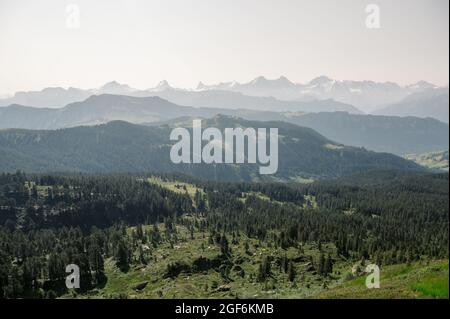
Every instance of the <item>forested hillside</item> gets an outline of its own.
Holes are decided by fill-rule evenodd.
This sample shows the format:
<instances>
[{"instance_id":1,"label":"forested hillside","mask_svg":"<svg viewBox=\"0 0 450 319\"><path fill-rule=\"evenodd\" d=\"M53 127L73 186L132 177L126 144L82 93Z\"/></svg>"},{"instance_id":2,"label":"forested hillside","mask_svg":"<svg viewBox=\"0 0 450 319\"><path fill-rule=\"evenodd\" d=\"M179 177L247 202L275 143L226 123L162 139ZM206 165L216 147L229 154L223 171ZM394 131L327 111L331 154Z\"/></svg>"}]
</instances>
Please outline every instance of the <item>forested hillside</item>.
<instances>
[{"instance_id":1,"label":"forested hillside","mask_svg":"<svg viewBox=\"0 0 450 319\"><path fill-rule=\"evenodd\" d=\"M381 266L404 263L421 263L428 260L448 258L448 174L417 174L373 172L365 174L372 184L353 183L352 178L308 184L232 183L207 182L183 175L26 175L22 173L0 174L0 298L30 297L89 296L112 298L209 297L306 297L324 291L358 275L350 272L352 265L373 262ZM79 264L81 271L81 289L69 293L65 287L65 264Z\"/></svg>"},{"instance_id":2,"label":"forested hillside","mask_svg":"<svg viewBox=\"0 0 450 319\"><path fill-rule=\"evenodd\" d=\"M219 115L211 119L203 121L203 127L216 127L220 129L239 127L266 128L279 128L278 172L273 175L260 175L258 171L260 164L235 165L231 164L174 164L170 159L170 149L175 142L169 139L173 126L168 125L150 126L142 126L119 121L97 126L44 131L25 130L13 129L0 131L0 171L13 172L20 170L28 172L46 172L67 171L103 173L118 172L179 172L218 181L287 180L318 179L342 176L371 169L393 169L419 171L425 169L414 163L389 153L377 153L361 148L341 145L326 138L311 129L282 122L269 122L249 121L238 118ZM192 120L177 125L184 127L192 126Z\"/></svg>"}]
</instances>

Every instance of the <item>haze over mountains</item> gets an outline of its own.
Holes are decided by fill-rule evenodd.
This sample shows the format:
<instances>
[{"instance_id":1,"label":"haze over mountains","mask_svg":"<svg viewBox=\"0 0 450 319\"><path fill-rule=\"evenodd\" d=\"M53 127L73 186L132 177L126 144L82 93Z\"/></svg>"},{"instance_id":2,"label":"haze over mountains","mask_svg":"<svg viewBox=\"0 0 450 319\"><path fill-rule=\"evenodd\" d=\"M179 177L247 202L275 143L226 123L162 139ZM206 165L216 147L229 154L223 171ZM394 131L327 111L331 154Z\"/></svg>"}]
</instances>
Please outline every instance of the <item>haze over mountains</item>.
<instances>
[{"instance_id":1,"label":"haze over mountains","mask_svg":"<svg viewBox=\"0 0 450 319\"><path fill-rule=\"evenodd\" d=\"M133 96L137 97L158 96L180 105L203 107L228 108L235 109L241 108L258 110L277 111L325 112L342 111L356 114L365 113L405 116L432 117L442 121L448 122L448 88L440 88L430 83L423 81L407 86L401 86L392 82L356 81L340 81L331 79L325 76L318 77L304 84L295 83L284 77L272 80L261 76L247 83L230 82L220 83L216 85L207 85L200 82L195 89L181 89L171 87L167 81L162 81L155 87L144 90L135 89L127 85L116 82L110 82L99 88L86 90L74 88L46 88L41 91L29 92L18 92L13 97L6 99L0 99L0 106L6 106L16 104L27 106L51 108L59 108L71 103L82 101L91 95L110 94Z\"/></svg>"},{"instance_id":2,"label":"haze over mountains","mask_svg":"<svg viewBox=\"0 0 450 319\"><path fill-rule=\"evenodd\" d=\"M8 99L0 100L0 104L5 106L13 104L17 104L27 106L51 108L61 108L68 104L85 100L88 96L106 94L124 95L138 97L143 97L158 96L180 105L203 107L226 108L232 109L243 108L259 110L316 112L325 111L345 111L351 113L362 113L358 109L351 105L329 99L323 100L293 101L286 101L277 99L269 95L255 96L246 95L241 92L215 89L211 90L188 90L173 88L169 85L167 81L161 81L156 87L146 90L140 90L134 89L125 84L120 84L114 81L106 84L99 89L85 90L71 88L67 89L59 88L49 88L36 92L19 92L13 97Z\"/></svg>"},{"instance_id":3,"label":"haze over mountains","mask_svg":"<svg viewBox=\"0 0 450 319\"><path fill-rule=\"evenodd\" d=\"M399 155L414 153L420 153L444 150L449 149L449 125L430 118L402 117L348 114L343 112L329 112L325 113L311 113L292 116L286 115L286 121L302 126L312 128L321 134L341 143L348 145L364 147L371 150L382 152L387 152Z\"/></svg>"},{"instance_id":4,"label":"haze over mountains","mask_svg":"<svg viewBox=\"0 0 450 319\"><path fill-rule=\"evenodd\" d=\"M427 117L431 117L447 123L449 122L449 88L437 88L435 89L420 91L409 95L399 102L389 105L386 107L375 111L374 114L388 115L405 117L406 116Z\"/></svg>"},{"instance_id":5,"label":"haze over mountains","mask_svg":"<svg viewBox=\"0 0 450 319\"><path fill-rule=\"evenodd\" d=\"M261 76L250 82L241 84L236 82L222 83L215 85L205 85L201 82L197 87L198 90L213 90L217 89L238 92L253 96L272 96L281 100L322 100L331 99L354 106L366 113L385 105L400 101L411 93L436 88L435 85L423 81L404 87L392 82L356 81L340 81L332 79L326 76L320 76L305 84L293 83L283 76L274 80L269 80Z\"/></svg>"},{"instance_id":6,"label":"haze over mountains","mask_svg":"<svg viewBox=\"0 0 450 319\"><path fill-rule=\"evenodd\" d=\"M13 128L47 130L103 124L118 120L138 124L152 124L172 121L181 118L210 118L220 114L251 120L268 121L276 120L311 128L334 142L365 148L369 150L405 155L448 150L449 146L448 131L449 90L423 81L404 87L391 82L379 83L371 81L336 81L322 75L305 84L294 83L285 77L272 80L259 77L247 83L232 82L208 85L201 83L193 90L173 88L166 80L154 87L142 91L114 81L107 83L98 89L50 88L35 92L17 92L13 98L0 100L0 129ZM371 116L364 114L355 105L365 111L378 107Z\"/></svg>"},{"instance_id":7,"label":"haze over mountains","mask_svg":"<svg viewBox=\"0 0 450 319\"><path fill-rule=\"evenodd\" d=\"M70 104L63 108L56 109L27 107L19 105L12 105L8 107L0 108L0 129L11 128L36 129L56 129L72 127L83 125L96 125L118 120L144 124L164 122L184 117L210 118L218 114L233 116L253 120L265 121L276 120L311 128L332 140L341 143L366 148L370 150L394 153L400 155L436 151L448 149L449 143L448 133L449 125L430 118L426 119L410 117L376 116L372 115L350 114L346 112L323 112L317 113L260 111L245 109L228 109L180 106L159 97L135 97L119 95L104 94L91 96L84 101Z\"/></svg>"}]
</instances>

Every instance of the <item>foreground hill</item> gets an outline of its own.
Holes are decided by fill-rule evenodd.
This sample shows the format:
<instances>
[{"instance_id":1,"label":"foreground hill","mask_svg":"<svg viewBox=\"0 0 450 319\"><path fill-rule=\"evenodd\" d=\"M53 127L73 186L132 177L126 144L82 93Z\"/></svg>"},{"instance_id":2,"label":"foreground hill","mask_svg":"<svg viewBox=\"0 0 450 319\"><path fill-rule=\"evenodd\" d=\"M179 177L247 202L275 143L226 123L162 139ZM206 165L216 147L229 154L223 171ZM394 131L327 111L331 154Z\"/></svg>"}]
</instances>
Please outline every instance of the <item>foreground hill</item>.
<instances>
[{"instance_id":1,"label":"foreground hill","mask_svg":"<svg viewBox=\"0 0 450 319\"><path fill-rule=\"evenodd\" d=\"M308 184L285 183L218 183L178 174L29 174L0 174L0 241L2 245L0 264L0 298L282 298L403 298L448 298L448 248L449 192L448 173L435 174L385 171L367 174ZM64 265L71 263L79 264L81 278L80 289L66 289ZM365 285L365 266L373 263L381 267L381 288L369 290Z\"/></svg>"},{"instance_id":2,"label":"foreground hill","mask_svg":"<svg viewBox=\"0 0 450 319\"><path fill-rule=\"evenodd\" d=\"M172 129L169 125L151 126L142 126L120 121L116 121L104 125L45 131L12 129L0 131L0 171L10 171L22 170L30 172L67 171L96 172L140 172L144 171L163 172L180 172L215 180L245 181L256 180L263 178L258 172L259 164L173 164L169 156L171 146L175 143L168 140ZM204 121L203 127L216 127L220 129L238 127L268 128L275 127L279 128L279 168L277 174L264 176L264 179L278 180L335 177L372 169L393 169L419 171L423 169L419 165L391 154L368 151L363 148L351 147L335 143L311 129L282 122L258 122L223 116L217 116L212 119ZM177 123L187 127L193 122Z\"/></svg>"}]
</instances>

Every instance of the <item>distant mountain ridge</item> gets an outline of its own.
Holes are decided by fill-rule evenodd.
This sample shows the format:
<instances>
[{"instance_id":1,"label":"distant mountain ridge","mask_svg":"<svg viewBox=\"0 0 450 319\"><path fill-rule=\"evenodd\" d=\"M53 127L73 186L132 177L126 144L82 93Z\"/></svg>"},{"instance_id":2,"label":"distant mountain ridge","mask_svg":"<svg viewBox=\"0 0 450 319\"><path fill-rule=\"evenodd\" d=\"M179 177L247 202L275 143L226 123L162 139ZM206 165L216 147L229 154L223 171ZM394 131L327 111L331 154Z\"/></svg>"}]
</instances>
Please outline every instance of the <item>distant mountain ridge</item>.
<instances>
[{"instance_id":1,"label":"distant mountain ridge","mask_svg":"<svg viewBox=\"0 0 450 319\"><path fill-rule=\"evenodd\" d=\"M72 103L63 108L54 109L44 108L34 108L15 104L7 107L0 108L0 128L54 129L84 125L91 125L104 123L114 120L122 120L137 123L155 122L183 116L195 116L210 117L219 113L234 115L240 111L234 109L214 107L206 107L207 103L197 96L191 98L190 93L183 92L179 94L171 91L164 91L160 94L165 97L169 94L170 100L178 100L183 105L190 105L189 102L195 102L196 106L200 104L203 107L182 106L171 102L167 99L156 96L148 97L139 97L107 94L93 95L83 101ZM280 102L288 110L292 109L297 110L301 104L300 112L310 112L315 109L325 111L329 109L329 104L341 104L327 101L315 101L298 103ZM269 98L259 98L251 97L241 106L251 111L253 106L259 110L270 109L269 105L274 105L278 102ZM230 94L242 96L238 93L226 93L222 100L224 106ZM210 92L205 92L205 99L210 98ZM340 109L347 110L344 104Z\"/></svg>"},{"instance_id":2,"label":"distant mountain ridge","mask_svg":"<svg viewBox=\"0 0 450 319\"><path fill-rule=\"evenodd\" d=\"M305 112L343 111L356 114L361 114L361 111L351 105L335 101L331 99L323 100L297 101L289 101L279 100L270 96L252 96L237 92L222 90L208 90L195 92L172 89L166 89L156 93L156 95L179 105L186 105L200 107L205 107L229 109L246 109L262 111L284 112L288 111Z\"/></svg>"},{"instance_id":3,"label":"distant mountain ridge","mask_svg":"<svg viewBox=\"0 0 450 319\"><path fill-rule=\"evenodd\" d=\"M396 103L376 111L374 114L379 115L384 115L399 116L403 117L408 116L414 116L423 118L427 117L431 117L447 123L449 122L449 88L435 88L411 94L402 100Z\"/></svg>"},{"instance_id":4,"label":"distant mountain ridge","mask_svg":"<svg viewBox=\"0 0 450 319\"><path fill-rule=\"evenodd\" d=\"M13 97L6 99L0 99L0 106L7 106L15 104L47 108L61 108L69 104L83 101L90 96L107 94L133 96L134 97L148 97L157 96L168 100L173 103L188 106L236 109L243 108L259 110L282 111L296 111L311 112L334 111L344 111L357 114L362 112L351 105L329 99L324 100L308 99L308 101L288 101L280 100L272 96L264 94L260 96L246 95L242 93L223 89L211 90L187 90L174 88L165 80L159 83L156 87L145 90L134 89L125 84L121 84L115 81L110 82L97 89L84 90L71 88L67 89L59 88L48 88L41 91L25 92L18 92Z\"/></svg>"},{"instance_id":5,"label":"distant mountain ridge","mask_svg":"<svg viewBox=\"0 0 450 319\"><path fill-rule=\"evenodd\" d=\"M392 169L422 171L421 166L391 154L370 152L364 149L341 145L331 141L311 129L281 122L258 122L220 115L203 122L204 127L216 127L220 129L227 127L279 127L279 169L275 175L258 175L258 164L173 164L169 159L170 147L175 143L169 140L170 133L173 127L169 125L149 126L136 125L121 121L116 121L97 126L79 127L57 130L24 130L18 129L0 130L0 171L12 172L18 170L30 172L76 171L87 172L181 172L208 179L229 181L276 180L294 180L305 178L312 178L316 179L342 176L371 169Z\"/></svg>"},{"instance_id":6,"label":"distant mountain ridge","mask_svg":"<svg viewBox=\"0 0 450 319\"><path fill-rule=\"evenodd\" d=\"M250 120L266 121L273 120L287 122L302 126L311 128L330 139L343 144L364 147L370 150L393 153L400 155L411 153L421 153L448 149L449 141L448 137L449 125L433 119L423 119L411 117L402 118L398 117L350 114L346 112L326 112L314 113L292 112L275 112L244 109L232 109L180 106L159 97L136 97L105 94L103 95L93 95L84 101L73 103L61 109L55 109L35 108L16 105L0 108L0 129L11 128L36 129L54 129L65 128L83 125L96 125L118 120L145 124L163 122L184 117L210 118L218 114L241 117ZM323 101L315 103L327 103Z\"/></svg>"},{"instance_id":7,"label":"distant mountain ridge","mask_svg":"<svg viewBox=\"0 0 450 319\"><path fill-rule=\"evenodd\" d=\"M246 83L233 82L224 82L214 85L208 85L200 82L195 89L182 89L172 87L167 81L163 80L155 87L143 90L135 89L125 84L121 84L115 81L107 83L99 88L86 90L73 88L66 89L60 88L49 88L33 92L17 92L12 98L0 99L0 106L7 106L11 104L16 104L40 107L62 107L68 104L81 101L92 95L110 94L134 96L138 97L159 96L177 104L196 106L228 108L251 108L258 109L260 103L264 109L272 111L305 111L305 107L298 102L327 101L327 109L308 109L307 112L334 111L346 111L350 113L370 113L401 101L410 95L439 88L435 85L424 81L404 86L391 82L335 80L325 76L319 76L306 83L295 83L283 76L276 79L270 79L260 76Z\"/></svg>"},{"instance_id":8,"label":"distant mountain ridge","mask_svg":"<svg viewBox=\"0 0 450 319\"><path fill-rule=\"evenodd\" d=\"M59 108L71 103L84 100L93 94L91 91L74 88L65 89L60 87L53 87L49 88L45 88L40 91L16 92L13 97L0 99L0 106L7 106L16 104L44 108Z\"/></svg>"},{"instance_id":9,"label":"distant mountain ridge","mask_svg":"<svg viewBox=\"0 0 450 319\"><path fill-rule=\"evenodd\" d=\"M348 114L343 112L322 112L324 113L292 114L286 114L286 121L302 126L312 128L321 134L341 143L354 146L365 147L371 150L382 152L387 152L399 155L411 153L421 153L448 149L449 141L449 125L432 118L402 117Z\"/></svg>"},{"instance_id":10,"label":"distant mountain ridge","mask_svg":"<svg viewBox=\"0 0 450 319\"><path fill-rule=\"evenodd\" d=\"M326 76L320 76L304 84L294 83L283 76L277 79L270 80L261 76L247 83L229 82L216 85L206 85L200 82L196 89L200 90L215 90L217 89L238 92L253 96L272 96L281 100L298 100L305 101L314 99L319 100L331 99L340 102L356 106L359 109L367 113L386 105L401 101L402 99L411 94L436 88L436 85L423 81L418 82L404 87L392 82L356 81L352 81L346 80L340 81L332 79Z\"/></svg>"},{"instance_id":11,"label":"distant mountain ridge","mask_svg":"<svg viewBox=\"0 0 450 319\"><path fill-rule=\"evenodd\" d=\"M14 105L0 109L0 128L50 129L63 128L84 125L93 125L100 124L115 120L123 120L136 123L147 122L153 122L165 119L173 116L167 114L175 114L184 112L190 115L195 115L194 109L182 107L165 100L158 97L150 97L140 98L118 95L102 94L104 95L94 95L81 102L75 102L63 108L55 109L45 109Z\"/></svg>"}]
</instances>

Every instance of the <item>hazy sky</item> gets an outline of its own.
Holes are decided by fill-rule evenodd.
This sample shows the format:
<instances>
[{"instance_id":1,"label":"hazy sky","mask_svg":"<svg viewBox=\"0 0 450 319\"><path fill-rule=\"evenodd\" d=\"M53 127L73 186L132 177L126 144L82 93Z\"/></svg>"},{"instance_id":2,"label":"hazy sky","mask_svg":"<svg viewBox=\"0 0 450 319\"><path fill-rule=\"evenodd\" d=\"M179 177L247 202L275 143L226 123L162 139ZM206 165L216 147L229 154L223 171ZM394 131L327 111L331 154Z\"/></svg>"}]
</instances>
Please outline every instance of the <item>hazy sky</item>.
<instances>
[{"instance_id":1,"label":"hazy sky","mask_svg":"<svg viewBox=\"0 0 450 319\"><path fill-rule=\"evenodd\" d=\"M284 75L296 82L305 82L316 76L324 74L337 79L392 81L407 84L423 79L442 85L448 84L449 54L449 0L443 0L186 0L126 0L121 1L103 0L39 0L0 0L0 95L21 90L40 89L47 86L72 86L84 88L98 87L108 81L116 80L141 89L152 87L164 78L177 87L194 87L199 80L208 84L231 80L248 81L259 75L274 78ZM379 4L381 29L368 29L365 24L366 17L365 6L370 3ZM80 10L80 28L67 28L67 4L77 4Z\"/></svg>"}]
</instances>

